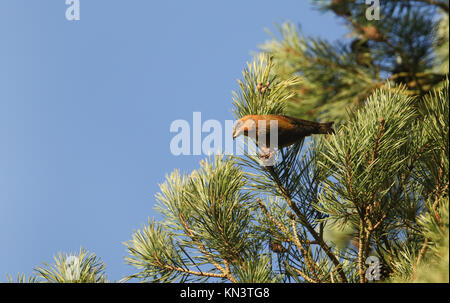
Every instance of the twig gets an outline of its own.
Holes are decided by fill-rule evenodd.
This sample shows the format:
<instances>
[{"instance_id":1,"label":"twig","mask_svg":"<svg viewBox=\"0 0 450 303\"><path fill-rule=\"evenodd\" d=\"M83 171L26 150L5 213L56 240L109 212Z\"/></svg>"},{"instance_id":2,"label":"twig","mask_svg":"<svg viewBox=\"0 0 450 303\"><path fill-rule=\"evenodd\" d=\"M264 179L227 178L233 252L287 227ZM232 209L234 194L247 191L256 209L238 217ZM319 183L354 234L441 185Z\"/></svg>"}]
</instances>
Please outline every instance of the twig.
<instances>
[{"instance_id":1,"label":"twig","mask_svg":"<svg viewBox=\"0 0 450 303\"><path fill-rule=\"evenodd\" d=\"M417 267L420 263L426 251L428 244L429 239L427 238L425 238L424 242L420 251L417 259L416 265Z\"/></svg>"},{"instance_id":2,"label":"twig","mask_svg":"<svg viewBox=\"0 0 450 303\"><path fill-rule=\"evenodd\" d=\"M421 2L426 3L428 4L437 6L442 9L446 12L449 13L449 6L443 2L441 2L433 0L404 0L402 1L412 2L416 1L417 2Z\"/></svg>"},{"instance_id":3,"label":"twig","mask_svg":"<svg viewBox=\"0 0 450 303\"><path fill-rule=\"evenodd\" d=\"M363 257L364 243L364 222L363 218L360 218L359 232L358 259L358 266L359 270L360 282L363 283L365 282L365 275Z\"/></svg>"}]
</instances>

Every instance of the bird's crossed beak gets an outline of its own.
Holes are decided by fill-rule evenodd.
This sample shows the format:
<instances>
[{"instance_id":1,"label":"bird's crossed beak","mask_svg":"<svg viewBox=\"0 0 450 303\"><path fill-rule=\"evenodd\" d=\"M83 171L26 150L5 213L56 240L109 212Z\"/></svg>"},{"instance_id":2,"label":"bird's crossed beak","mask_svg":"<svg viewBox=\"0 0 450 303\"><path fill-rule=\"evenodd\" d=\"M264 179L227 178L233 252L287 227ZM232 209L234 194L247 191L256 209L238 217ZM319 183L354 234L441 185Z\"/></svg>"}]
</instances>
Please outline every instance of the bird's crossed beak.
<instances>
[{"instance_id":1,"label":"bird's crossed beak","mask_svg":"<svg viewBox=\"0 0 450 303\"><path fill-rule=\"evenodd\" d=\"M233 140L238 137L238 136L242 134L242 121L238 120L235 124L233 128L233 131L232 136Z\"/></svg>"}]
</instances>

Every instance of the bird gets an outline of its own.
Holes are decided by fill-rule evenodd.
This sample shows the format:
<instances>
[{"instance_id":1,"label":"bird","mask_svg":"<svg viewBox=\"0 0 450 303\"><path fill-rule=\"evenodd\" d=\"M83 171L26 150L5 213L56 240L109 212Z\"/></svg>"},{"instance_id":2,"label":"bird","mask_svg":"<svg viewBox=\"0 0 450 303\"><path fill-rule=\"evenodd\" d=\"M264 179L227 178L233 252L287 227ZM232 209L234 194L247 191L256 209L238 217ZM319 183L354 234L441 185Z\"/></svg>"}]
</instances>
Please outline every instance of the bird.
<instances>
[{"instance_id":1,"label":"bird","mask_svg":"<svg viewBox=\"0 0 450 303\"><path fill-rule=\"evenodd\" d=\"M233 130L233 139L241 135L249 137L255 140L258 146L262 145L267 147L270 142L270 135L271 121L276 121L278 136L278 142L275 143L279 149L292 145L303 140L307 136L314 134L335 134L332 126L334 122L328 122L322 123L300 119L284 115L272 114L266 115L246 115L236 121Z\"/></svg>"}]
</instances>

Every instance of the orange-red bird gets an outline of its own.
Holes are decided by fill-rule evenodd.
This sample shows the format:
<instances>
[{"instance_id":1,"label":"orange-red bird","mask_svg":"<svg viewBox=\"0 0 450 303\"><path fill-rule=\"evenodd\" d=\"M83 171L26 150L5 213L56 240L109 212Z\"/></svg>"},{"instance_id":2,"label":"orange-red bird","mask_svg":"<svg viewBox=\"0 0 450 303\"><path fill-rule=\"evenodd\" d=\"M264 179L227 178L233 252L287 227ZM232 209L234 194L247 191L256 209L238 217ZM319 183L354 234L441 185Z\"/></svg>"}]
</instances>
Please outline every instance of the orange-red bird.
<instances>
[{"instance_id":1,"label":"orange-red bird","mask_svg":"<svg viewBox=\"0 0 450 303\"><path fill-rule=\"evenodd\" d=\"M272 115L248 115L241 118L235 123L233 131L233 139L241 135L252 137L258 144L262 136L266 136L265 143L267 147L270 143L270 121L277 121L278 125L278 147L281 148L288 146L300 141L305 137L314 134L333 134L334 132L332 126L334 122L321 123L280 115L270 114ZM261 125L264 126L264 122L261 121L265 121L265 128L261 129L257 126Z\"/></svg>"}]
</instances>

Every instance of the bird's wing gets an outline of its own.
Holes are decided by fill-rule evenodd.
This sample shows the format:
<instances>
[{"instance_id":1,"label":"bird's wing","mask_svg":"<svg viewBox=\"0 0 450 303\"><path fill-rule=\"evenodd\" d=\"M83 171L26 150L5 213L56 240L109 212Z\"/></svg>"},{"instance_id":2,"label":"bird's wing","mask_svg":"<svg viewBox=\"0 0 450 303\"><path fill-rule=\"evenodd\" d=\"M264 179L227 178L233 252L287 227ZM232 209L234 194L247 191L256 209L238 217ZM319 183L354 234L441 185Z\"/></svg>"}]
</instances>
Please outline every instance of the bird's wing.
<instances>
[{"instance_id":1,"label":"bird's wing","mask_svg":"<svg viewBox=\"0 0 450 303\"><path fill-rule=\"evenodd\" d=\"M317 123L317 122L305 120L297 118L285 116L283 116L284 118L288 120L293 127L297 127L299 126L304 128L305 127L316 127Z\"/></svg>"}]
</instances>

